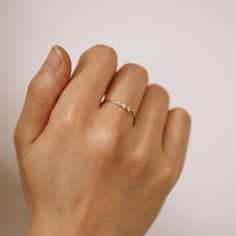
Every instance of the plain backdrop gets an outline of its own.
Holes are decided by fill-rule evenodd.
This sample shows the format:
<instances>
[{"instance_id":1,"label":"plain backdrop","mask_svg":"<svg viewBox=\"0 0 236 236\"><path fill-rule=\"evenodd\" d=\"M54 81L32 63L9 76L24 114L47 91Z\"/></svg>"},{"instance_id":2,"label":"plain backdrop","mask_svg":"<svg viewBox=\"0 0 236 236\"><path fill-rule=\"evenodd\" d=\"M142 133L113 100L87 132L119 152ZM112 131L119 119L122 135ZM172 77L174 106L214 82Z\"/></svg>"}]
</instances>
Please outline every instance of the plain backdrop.
<instances>
[{"instance_id":1,"label":"plain backdrop","mask_svg":"<svg viewBox=\"0 0 236 236\"><path fill-rule=\"evenodd\" d=\"M81 53L95 44L101 43L111 46L117 51L119 58L119 66L127 62L133 62L145 66L149 72L150 81L163 85L169 92L171 97L171 106L183 106L191 113L193 121L191 139L186 164L181 178L169 196L158 218L146 235L155 236L236 236L236 230L236 123L236 113L235 109L236 91L236 0L147 0L143 1L121 0L85 0L70 1L54 0L27 1L23 0L0 0L0 143L0 236L7 236L25 235L27 225L26 208L22 193L12 139L12 133L24 100L27 85L40 66L53 44L59 44L67 49L75 66Z\"/></svg>"}]
</instances>

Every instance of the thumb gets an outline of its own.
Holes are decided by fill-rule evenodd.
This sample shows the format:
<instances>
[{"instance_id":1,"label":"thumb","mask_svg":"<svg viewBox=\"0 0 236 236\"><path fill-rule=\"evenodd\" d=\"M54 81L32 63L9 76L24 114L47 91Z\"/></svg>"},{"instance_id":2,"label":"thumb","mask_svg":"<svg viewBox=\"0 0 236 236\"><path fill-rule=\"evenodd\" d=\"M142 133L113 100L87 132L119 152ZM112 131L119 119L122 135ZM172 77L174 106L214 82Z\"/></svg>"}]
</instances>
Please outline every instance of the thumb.
<instances>
[{"instance_id":1,"label":"thumb","mask_svg":"<svg viewBox=\"0 0 236 236\"><path fill-rule=\"evenodd\" d=\"M66 51L62 48L58 46L53 46L47 58L38 72L35 76L31 81L28 87L24 105L19 119L15 129L14 136L14 140L16 147L17 152L22 153L26 151L44 129L49 119L52 110L56 103L58 98L65 87L69 81L70 77L71 69L71 64L70 59Z\"/></svg>"}]
</instances>

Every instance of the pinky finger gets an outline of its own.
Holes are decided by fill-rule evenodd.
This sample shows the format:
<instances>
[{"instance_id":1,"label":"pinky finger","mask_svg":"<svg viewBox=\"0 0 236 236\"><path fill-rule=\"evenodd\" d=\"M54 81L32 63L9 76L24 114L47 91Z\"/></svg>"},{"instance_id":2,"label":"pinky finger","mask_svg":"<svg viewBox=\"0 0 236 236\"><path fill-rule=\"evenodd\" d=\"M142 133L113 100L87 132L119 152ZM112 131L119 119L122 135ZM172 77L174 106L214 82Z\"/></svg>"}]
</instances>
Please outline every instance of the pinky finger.
<instances>
[{"instance_id":1,"label":"pinky finger","mask_svg":"<svg viewBox=\"0 0 236 236\"><path fill-rule=\"evenodd\" d=\"M164 131L162 148L164 152L169 160L170 161L176 162L181 165L183 164L185 157L188 144L191 122L191 118L189 114L184 109L180 108L175 108L171 110L170 109L168 116L165 127Z\"/></svg>"}]
</instances>

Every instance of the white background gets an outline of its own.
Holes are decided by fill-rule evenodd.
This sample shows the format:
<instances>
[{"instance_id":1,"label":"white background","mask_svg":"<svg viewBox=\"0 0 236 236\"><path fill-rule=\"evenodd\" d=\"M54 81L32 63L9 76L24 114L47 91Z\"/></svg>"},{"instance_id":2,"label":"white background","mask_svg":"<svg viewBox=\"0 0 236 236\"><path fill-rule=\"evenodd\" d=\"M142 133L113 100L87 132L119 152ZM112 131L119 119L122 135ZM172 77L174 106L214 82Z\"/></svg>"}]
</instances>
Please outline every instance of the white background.
<instances>
[{"instance_id":1,"label":"white background","mask_svg":"<svg viewBox=\"0 0 236 236\"><path fill-rule=\"evenodd\" d=\"M119 56L119 66L127 62L134 62L145 66L149 72L151 82L159 83L169 91L171 98L171 106L183 106L191 113L193 121L191 138L186 165L182 177L168 198L159 217L146 236L236 236L236 230L236 126L236 113L235 109L236 91L236 0L148 0L144 1L118 0L88 0L66 1L30 0L1 0L0 5L0 156L0 232L2 236L24 235L27 225L26 208L22 194L12 140L12 133L23 102L27 85L43 61L52 45L57 44L64 46L72 57L74 67L82 51L95 44L100 43L107 44L115 48Z\"/></svg>"}]
</instances>

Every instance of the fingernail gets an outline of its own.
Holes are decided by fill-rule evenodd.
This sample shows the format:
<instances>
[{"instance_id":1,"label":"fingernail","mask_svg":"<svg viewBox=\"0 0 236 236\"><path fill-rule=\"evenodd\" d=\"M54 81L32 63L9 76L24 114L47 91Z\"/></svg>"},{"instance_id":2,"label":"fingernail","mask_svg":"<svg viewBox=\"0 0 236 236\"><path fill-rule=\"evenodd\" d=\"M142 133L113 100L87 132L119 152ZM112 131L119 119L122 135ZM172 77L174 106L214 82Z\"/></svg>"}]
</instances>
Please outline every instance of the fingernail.
<instances>
[{"instance_id":1,"label":"fingernail","mask_svg":"<svg viewBox=\"0 0 236 236\"><path fill-rule=\"evenodd\" d=\"M62 55L58 47L57 46L53 46L50 51L45 62L45 68L48 72L52 73L56 73L59 70L62 63Z\"/></svg>"}]
</instances>

